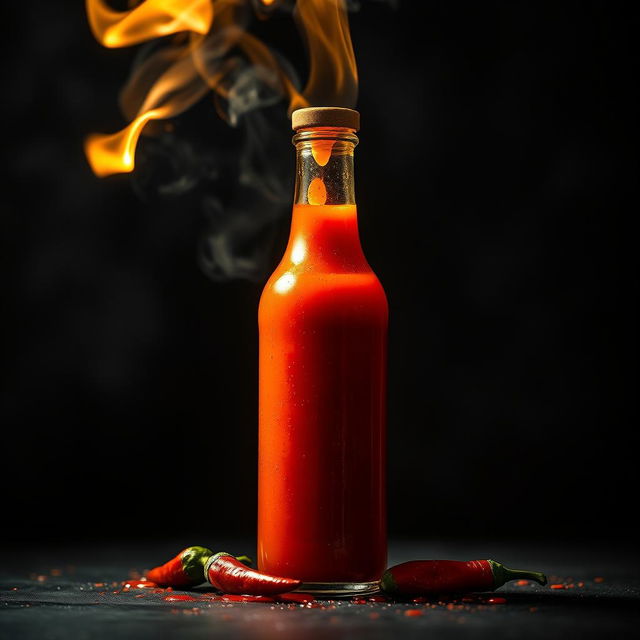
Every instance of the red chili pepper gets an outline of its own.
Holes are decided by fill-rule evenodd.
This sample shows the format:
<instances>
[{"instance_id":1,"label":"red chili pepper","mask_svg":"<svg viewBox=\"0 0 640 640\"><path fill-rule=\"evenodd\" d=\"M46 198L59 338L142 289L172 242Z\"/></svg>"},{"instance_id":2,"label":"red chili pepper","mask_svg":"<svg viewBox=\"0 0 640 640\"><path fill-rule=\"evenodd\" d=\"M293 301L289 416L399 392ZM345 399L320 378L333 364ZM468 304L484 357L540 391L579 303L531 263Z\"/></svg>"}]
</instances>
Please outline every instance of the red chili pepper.
<instances>
[{"instance_id":1,"label":"red chili pepper","mask_svg":"<svg viewBox=\"0 0 640 640\"><path fill-rule=\"evenodd\" d=\"M383 574L380 587L386 592L401 595L432 595L452 593L466 593L478 591L491 591L514 579L526 579L535 581L542 585L546 584L547 578L543 573L508 569L494 560L475 560L466 562L438 560L404 562L389 569Z\"/></svg>"},{"instance_id":2,"label":"red chili pepper","mask_svg":"<svg viewBox=\"0 0 640 640\"><path fill-rule=\"evenodd\" d=\"M274 576L254 570L246 566L235 557L225 552L220 552L212 556L207 562L205 568L205 574L210 584L223 593L249 595L275 595L291 591L300 586L301 581L292 579Z\"/></svg>"},{"instance_id":3,"label":"red chili pepper","mask_svg":"<svg viewBox=\"0 0 640 640\"><path fill-rule=\"evenodd\" d=\"M211 550L204 547L196 546L186 548L175 557L163 565L152 569L147 574L147 579L161 586L183 587L187 587L199 585L205 581L204 566L206 562L213 554Z\"/></svg>"}]
</instances>

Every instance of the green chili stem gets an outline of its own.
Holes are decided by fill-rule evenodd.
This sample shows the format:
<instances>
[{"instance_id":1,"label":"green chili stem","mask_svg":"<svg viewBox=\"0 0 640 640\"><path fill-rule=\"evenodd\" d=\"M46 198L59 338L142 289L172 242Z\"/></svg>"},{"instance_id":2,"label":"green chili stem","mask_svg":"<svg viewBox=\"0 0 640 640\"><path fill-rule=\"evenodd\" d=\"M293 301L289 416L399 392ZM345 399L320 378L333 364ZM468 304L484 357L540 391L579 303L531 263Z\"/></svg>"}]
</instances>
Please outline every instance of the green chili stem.
<instances>
[{"instance_id":1,"label":"green chili stem","mask_svg":"<svg viewBox=\"0 0 640 640\"><path fill-rule=\"evenodd\" d=\"M491 566L494 577L495 584L494 588L497 588L512 580L519 579L531 580L536 582L541 585L546 585L548 581L544 573L524 570L517 570L508 568L500 563L493 560L488 560Z\"/></svg>"}]
</instances>

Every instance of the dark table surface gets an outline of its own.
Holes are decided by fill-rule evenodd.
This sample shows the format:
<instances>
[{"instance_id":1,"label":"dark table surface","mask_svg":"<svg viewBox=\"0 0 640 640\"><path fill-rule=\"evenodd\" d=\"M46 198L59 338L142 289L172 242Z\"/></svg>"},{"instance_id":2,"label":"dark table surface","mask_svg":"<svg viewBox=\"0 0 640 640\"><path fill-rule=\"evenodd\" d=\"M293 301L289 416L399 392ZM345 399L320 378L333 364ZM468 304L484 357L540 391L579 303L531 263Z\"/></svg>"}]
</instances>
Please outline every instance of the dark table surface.
<instances>
[{"instance_id":1,"label":"dark table surface","mask_svg":"<svg viewBox=\"0 0 640 640\"><path fill-rule=\"evenodd\" d=\"M185 545L168 543L143 546L136 544L98 545L75 548L5 548L0 554L0 638L10 640L26 638L153 638L280 638L449 638L482 637L501 638L636 637L640 628L640 581L638 577L638 554L630 549L580 545L500 544L450 544L396 540L390 547L389 564L420 558L467 559L491 557L511 567L545 571L555 588L510 582L495 593L476 597L472 603L459 600L427 602L380 602L344 600L320 601L313 604L175 600L166 598L187 592L122 589L122 581L142 575L145 569L166 559ZM245 551L248 546L229 541L219 546L237 554ZM499 599L491 604L491 596Z\"/></svg>"}]
</instances>

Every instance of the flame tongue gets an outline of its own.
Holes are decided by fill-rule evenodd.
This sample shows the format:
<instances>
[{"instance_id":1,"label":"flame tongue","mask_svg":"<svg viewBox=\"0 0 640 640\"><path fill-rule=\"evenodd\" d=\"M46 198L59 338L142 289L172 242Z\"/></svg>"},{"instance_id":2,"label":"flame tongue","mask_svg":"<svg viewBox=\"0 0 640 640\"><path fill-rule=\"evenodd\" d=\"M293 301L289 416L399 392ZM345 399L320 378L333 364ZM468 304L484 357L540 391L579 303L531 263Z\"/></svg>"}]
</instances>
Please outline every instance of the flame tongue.
<instances>
[{"instance_id":1,"label":"flame tongue","mask_svg":"<svg viewBox=\"0 0 640 640\"><path fill-rule=\"evenodd\" d=\"M89 136L85 143L85 151L92 169L97 176L102 177L116 173L133 171L134 165L134 151L143 126L151 119L164 117L162 110L154 111L152 110L137 118L123 130L117 133L109 135L95 134Z\"/></svg>"},{"instance_id":2,"label":"flame tongue","mask_svg":"<svg viewBox=\"0 0 640 640\"><path fill-rule=\"evenodd\" d=\"M111 135L95 134L88 137L85 143L85 151L91 166L95 174L101 177L116 173L133 171L136 145L143 128L149 120L166 118L178 115L205 95L208 88L197 71L187 49L176 48L170 52L161 49L148 59L141 67L142 73L134 74L123 92L122 100L125 111L136 112L133 121L121 131ZM152 71L156 76L147 93L141 95L136 90L136 86L140 79L147 80Z\"/></svg>"},{"instance_id":3,"label":"flame tongue","mask_svg":"<svg viewBox=\"0 0 640 640\"><path fill-rule=\"evenodd\" d=\"M299 0L296 5L295 15L299 26L306 38L310 57L310 70L308 82L303 93L309 104L315 106L334 106L355 107L357 96L357 68L350 34L346 9L342 0Z\"/></svg>"},{"instance_id":4,"label":"flame tongue","mask_svg":"<svg viewBox=\"0 0 640 640\"><path fill-rule=\"evenodd\" d=\"M86 0L87 14L92 31L97 40L106 47L124 47L183 31L191 31L203 34L207 33L213 20L213 3L209 0L145 0L129 11L120 12L110 9L103 0Z\"/></svg>"},{"instance_id":5,"label":"flame tongue","mask_svg":"<svg viewBox=\"0 0 640 640\"><path fill-rule=\"evenodd\" d=\"M310 60L310 74L302 94L269 48L245 29L250 0L144 0L128 11L114 11L102 0L86 0L89 22L96 39L106 47L123 47L141 43L158 37L185 32L181 41L156 50L135 70L121 94L121 107L131 123L121 131L110 135L95 134L86 138L85 149L91 167L98 177L133 170L136 144L147 121L177 116L213 89L217 101L224 101L229 107L219 108L233 125L241 114L266 102L258 96L260 87L268 87L274 100L286 96L290 110L311 105L333 105L354 107L357 95L357 74L344 0L298 0L295 11L296 20L307 41ZM331 149L318 148L313 150L318 164L325 165L331 154ZM261 0L264 6L276 5L277 0Z\"/></svg>"}]
</instances>

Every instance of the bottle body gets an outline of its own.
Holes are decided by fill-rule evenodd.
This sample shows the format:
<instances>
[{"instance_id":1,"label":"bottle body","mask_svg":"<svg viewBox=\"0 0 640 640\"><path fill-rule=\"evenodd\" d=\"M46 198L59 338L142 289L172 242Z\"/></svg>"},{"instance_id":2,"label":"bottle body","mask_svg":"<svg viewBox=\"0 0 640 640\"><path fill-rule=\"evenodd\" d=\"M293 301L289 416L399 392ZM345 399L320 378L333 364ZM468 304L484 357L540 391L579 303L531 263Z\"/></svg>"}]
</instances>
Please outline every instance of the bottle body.
<instances>
[{"instance_id":1,"label":"bottle body","mask_svg":"<svg viewBox=\"0 0 640 640\"><path fill-rule=\"evenodd\" d=\"M264 288L259 309L260 365L258 564L261 570L277 575L302 579L307 589L330 593L356 591L378 583L386 564L385 425L387 324L388 308L384 290L362 254L357 231L356 204L299 204L294 205L291 235L284 258Z\"/></svg>"}]
</instances>

